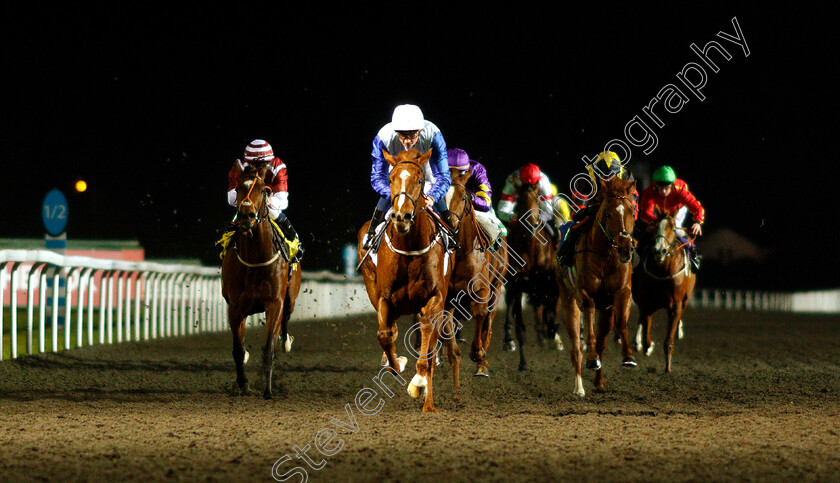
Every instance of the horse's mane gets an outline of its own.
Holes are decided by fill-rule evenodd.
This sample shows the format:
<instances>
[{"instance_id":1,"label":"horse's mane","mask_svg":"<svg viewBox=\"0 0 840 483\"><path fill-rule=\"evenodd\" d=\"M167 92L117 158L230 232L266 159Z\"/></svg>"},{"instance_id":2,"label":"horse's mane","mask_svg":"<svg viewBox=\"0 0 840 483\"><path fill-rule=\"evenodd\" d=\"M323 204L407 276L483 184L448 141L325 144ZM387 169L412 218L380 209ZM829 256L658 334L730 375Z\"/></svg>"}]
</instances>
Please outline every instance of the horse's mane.
<instances>
[{"instance_id":1,"label":"horse's mane","mask_svg":"<svg viewBox=\"0 0 840 483\"><path fill-rule=\"evenodd\" d=\"M399 161L413 161L419 158L424 154L418 150L414 148L406 151L402 151L398 153L394 157Z\"/></svg>"}]
</instances>

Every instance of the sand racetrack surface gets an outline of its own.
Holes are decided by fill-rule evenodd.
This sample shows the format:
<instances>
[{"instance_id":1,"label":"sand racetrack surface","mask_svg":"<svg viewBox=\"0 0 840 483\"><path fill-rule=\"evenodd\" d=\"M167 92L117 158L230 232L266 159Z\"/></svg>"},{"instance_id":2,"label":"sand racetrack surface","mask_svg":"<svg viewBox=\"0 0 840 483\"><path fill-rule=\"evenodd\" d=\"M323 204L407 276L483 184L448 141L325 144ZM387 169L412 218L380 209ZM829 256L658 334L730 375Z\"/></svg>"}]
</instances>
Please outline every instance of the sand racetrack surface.
<instances>
[{"instance_id":1,"label":"sand racetrack surface","mask_svg":"<svg viewBox=\"0 0 840 483\"><path fill-rule=\"evenodd\" d=\"M362 415L354 403L362 388L379 388L371 380L378 375L380 357L374 316L290 323L296 341L291 354L278 354L279 395L269 402L261 398L260 348L265 339L260 326L248 332L251 360L246 367L254 395L231 396L234 373L228 333L108 346L97 346L0 362L0 481L44 481L160 480L175 481L271 481L273 465L276 478L300 482L303 468L311 481L543 481L572 479L590 481L674 481L733 480L840 481L840 321L838 317L748 312L704 311L690 308L686 316L685 338L678 341L673 374L663 374L663 318L657 318L653 333L657 345L650 359L640 355L638 369L620 369L620 348L611 341L605 357L606 394L592 392L592 373L584 373L585 399L573 396L573 374L568 353L528 345L530 370L517 372L518 353L501 352L501 317L497 317L490 359L491 378L473 378L474 365L468 358L469 344L461 344L464 355L460 398L454 396L451 370L446 362L436 370L435 388L438 414L421 414L421 401L410 398L399 382L387 380L397 395L390 399L380 388L369 407L384 399L379 413ZM408 381L415 373L412 359L403 375Z\"/></svg>"}]
</instances>

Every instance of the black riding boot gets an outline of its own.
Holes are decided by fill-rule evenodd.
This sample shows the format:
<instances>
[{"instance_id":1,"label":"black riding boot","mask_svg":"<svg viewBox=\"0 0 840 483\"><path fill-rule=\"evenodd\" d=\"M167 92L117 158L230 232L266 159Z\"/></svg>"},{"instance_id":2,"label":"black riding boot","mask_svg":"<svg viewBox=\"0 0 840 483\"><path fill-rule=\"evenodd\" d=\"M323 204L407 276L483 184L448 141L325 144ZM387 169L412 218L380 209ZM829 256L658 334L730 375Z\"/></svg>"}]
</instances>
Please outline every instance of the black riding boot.
<instances>
[{"instance_id":1,"label":"black riding boot","mask_svg":"<svg viewBox=\"0 0 840 483\"><path fill-rule=\"evenodd\" d=\"M583 226L573 229L569 231L564 242L557 251L556 255L562 265L569 266L573 257L571 255L577 242L581 237L584 231Z\"/></svg>"},{"instance_id":2,"label":"black riding boot","mask_svg":"<svg viewBox=\"0 0 840 483\"><path fill-rule=\"evenodd\" d=\"M447 210L442 213L441 217L445 225L445 229L449 232L441 235L445 241L445 249L449 251L453 251L459 249L460 247L456 238L454 229L451 224L451 211Z\"/></svg>"},{"instance_id":3,"label":"black riding boot","mask_svg":"<svg viewBox=\"0 0 840 483\"><path fill-rule=\"evenodd\" d=\"M287 216L281 216L275 220L277 224L280 228L283 233L284 237L289 240L293 240L298 239L298 234L292 226ZM297 261L302 260L302 256L304 252L302 244L299 244L297 253L295 257Z\"/></svg>"},{"instance_id":4,"label":"black riding boot","mask_svg":"<svg viewBox=\"0 0 840 483\"><path fill-rule=\"evenodd\" d=\"M364 241L363 245L363 249L368 250L371 248L376 231L377 226L382 222L385 214L385 212L381 211L377 208L375 208L370 223L367 234Z\"/></svg>"},{"instance_id":5,"label":"black riding boot","mask_svg":"<svg viewBox=\"0 0 840 483\"><path fill-rule=\"evenodd\" d=\"M688 250L689 258L692 265L693 271L698 272L700 268L703 257L697 251L696 246L691 245Z\"/></svg>"}]
</instances>

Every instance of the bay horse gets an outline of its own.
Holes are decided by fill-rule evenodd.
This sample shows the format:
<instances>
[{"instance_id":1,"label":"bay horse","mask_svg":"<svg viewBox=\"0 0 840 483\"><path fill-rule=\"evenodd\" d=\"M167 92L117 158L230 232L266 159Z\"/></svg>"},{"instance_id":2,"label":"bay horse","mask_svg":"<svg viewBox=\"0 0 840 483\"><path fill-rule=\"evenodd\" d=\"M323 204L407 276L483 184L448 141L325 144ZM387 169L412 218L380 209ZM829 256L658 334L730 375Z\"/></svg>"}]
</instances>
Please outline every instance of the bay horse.
<instances>
[{"instance_id":1,"label":"bay horse","mask_svg":"<svg viewBox=\"0 0 840 483\"><path fill-rule=\"evenodd\" d=\"M432 215L424 202L424 168L431 156L431 149L422 155L415 148L393 156L383 149L383 156L391 166L390 180L392 207L383 237L384 242L375 254L367 254L362 242L367 230L369 221L358 232L358 257L363 261L360 267L371 303L376 310L379 326L377 337L388 365L394 371L401 373L408 359L397 356L395 343L398 331L396 322L399 316L420 313L421 344L415 374L407 388L409 395L416 398L424 391L423 412L437 412L433 398L433 380L439 335L443 333L445 338L455 339L455 327L452 319L444 310L447 291L454 263L453 258L446 251ZM453 386L458 390L461 358L457 344L446 344L448 358L453 370Z\"/></svg>"},{"instance_id":2,"label":"bay horse","mask_svg":"<svg viewBox=\"0 0 840 483\"><path fill-rule=\"evenodd\" d=\"M536 324L539 338L544 335L550 339L554 338L557 326L555 322L558 306L558 293L554 267L555 247L545 225L540 219L540 203L539 184L522 184L517 191L518 202L514 219L508 231L507 242L510 250L519 255L524 264L512 277L506 288L505 297L507 308L505 323L505 342L507 347L513 347L511 329L514 324L519 349L520 361L518 369L523 372L527 367L524 348L525 344L525 327L522 315L522 294L527 293L537 315Z\"/></svg>"},{"instance_id":3,"label":"bay horse","mask_svg":"<svg viewBox=\"0 0 840 483\"><path fill-rule=\"evenodd\" d=\"M674 338L678 330L678 326L695 286L696 274L692 272L685 248L685 244L678 239L674 215L666 213L660 216L652 226L655 231L651 242L640 258L639 264L634 271L632 277L632 296L639 308L639 327L643 335L643 348L647 356L651 353L653 346L650 333L653 313L661 309L667 309L668 321L664 345L666 372L670 373L672 368L672 357L674 349Z\"/></svg>"},{"instance_id":4,"label":"bay horse","mask_svg":"<svg viewBox=\"0 0 840 483\"><path fill-rule=\"evenodd\" d=\"M452 183L446 198L449 209L457 220L454 229L460 248L457 253L454 269L449 283L446 307L458 320L475 318L475 331L470 352L470 359L477 364L475 376L489 376L487 355L492 335L492 322L501 303L501 296L508 260L507 244L503 243L492 255L485 251L493 242L479 226L475 214L472 195L465 186L472 174L469 170L461 170L450 168ZM463 299L467 299L467 315L461 304Z\"/></svg>"},{"instance_id":5,"label":"bay horse","mask_svg":"<svg viewBox=\"0 0 840 483\"><path fill-rule=\"evenodd\" d=\"M581 376L582 354L580 335L581 326L580 317L582 310L587 331L587 368L596 370L594 382L596 391L603 392L605 384L601 362L607 337L614 324L621 340L624 367L635 367L636 363L627 337L627 325L631 304L631 289L632 259L636 244L632 236L634 224L634 210L632 199L636 181L627 181L614 176L608 183L599 179L600 188L594 202L601 204L594 216L594 221L581 238L573 254L573 265L566 267L555 261L557 280L565 317L565 323L572 347L570 354L576 377L574 393L581 397L585 395ZM594 332L596 309L599 313L597 338Z\"/></svg>"},{"instance_id":6,"label":"bay horse","mask_svg":"<svg viewBox=\"0 0 840 483\"><path fill-rule=\"evenodd\" d=\"M236 205L238 209L236 231L222 262L222 294L228 305L229 324L233 337L233 358L236 365L236 388L243 392L248 392L248 381L244 373L244 365L249 357L244 345L244 337L247 315L265 312L266 340L263 350L263 370L265 381L263 396L267 399L273 398L271 384L276 345L280 336L283 352L290 352L292 343L287 328L301 284L301 272L299 264L291 265L286 258L288 251L281 252L276 245L285 242L277 239L269 217L267 201L271 191L264 183L265 166L248 165L238 173L237 198Z\"/></svg>"}]
</instances>

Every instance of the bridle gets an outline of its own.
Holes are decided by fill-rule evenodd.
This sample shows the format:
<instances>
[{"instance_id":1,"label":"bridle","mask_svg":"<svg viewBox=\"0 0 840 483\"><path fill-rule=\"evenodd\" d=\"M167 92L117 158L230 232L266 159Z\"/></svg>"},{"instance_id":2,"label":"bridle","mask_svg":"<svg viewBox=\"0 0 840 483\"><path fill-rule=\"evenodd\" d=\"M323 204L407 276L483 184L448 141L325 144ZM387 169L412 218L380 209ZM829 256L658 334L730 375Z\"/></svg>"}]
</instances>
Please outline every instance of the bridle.
<instances>
[{"instance_id":1,"label":"bridle","mask_svg":"<svg viewBox=\"0 0 840 483\"><path fill-rule=\"evenodd\" d=\"M602 224L601 217L596 217L596 223L604 234L610 243L612 250L618 251L619 246L616 239L629 238L631 242L631 249L635 251L636 243L631 232L626 230L624 218L624 216L621 217L621 222L622 226L620 231L612 235L605 225L611 214L605 207L607 200L604 200L603 204L604 208L603 210L607 214L602 218L606 218ZM610 200L632 200L631 196L627 195L623 195L621 196L612 196L608 198Z\"/></svg>"},{"instance_id":2,"label":"bridle","mask_svg":"<svg viewBox=\"0 0 840 483\"><path fill-rule=\"evenodd\" d=\"M249 268L257 268L271 265L279 259L281 254L279 250L268 261L257 263L249 263L242 259L238 249L238 245L234 245L234 250L238 261L243 265ZM262 190L263 200L263 204L257 212L255 219L255 224L258 225L268 218L268 202L267 204L268 193ZM254 188L257 183L252 181L250 188L244 199L238 204L237 209L239 211L243 203L247 202L253 204L253 202L250 197ZM265 187L265 182L259 174L254 174L254 181L259 180ZM237 226L237 232L241 231ZM252 227L245 232L252 230Z\"/></svg>"},{"instance_id":3,"label":"bridle","mask_svg":"<svg viewBox=\"0 0 840 483\"><path fill-rule=\"evenodd\" d=\"M687 257L684 257L683 266L668 276L657 276L650 272L647 266L647 261L656 244L657 239L662 238L668 244L668 248L665 254L664 259L672 257L688 244L693 242L693 239L685 242L678 245L679 241L675 235L673 241L669 242L666 235L658 234L650 240L651 241L642 260L642 266L646 274L657 280L669 280L684 274L687 275L689 270L689 265Z\"/></svg>"},{"instance_id":4,"label":"bridle","mask_svg":"<svg viewBox=\"0 0 840 483\"><path fill-rule=\"evenodd\" d=\"M412 203L413 207L409 223L413 224L418 212L418 206L421 212L425 207L425 204L418 204L417 200L414 198L407 192L403 190L392 197L392 205L401 196L405 196ZM425 177L423 167L414 161L404 160L406 161L401 161L394 164L394 169L401 164L409 164L418 168L420 175L419 183L421 187L421 196L423 191L422 187L425 183Z\"/></svg>"}]
</instances>

